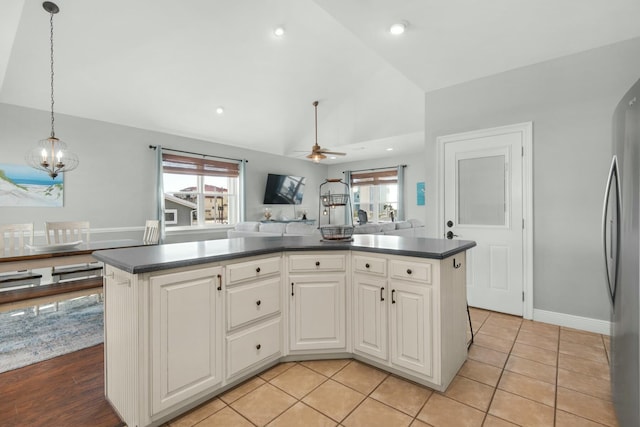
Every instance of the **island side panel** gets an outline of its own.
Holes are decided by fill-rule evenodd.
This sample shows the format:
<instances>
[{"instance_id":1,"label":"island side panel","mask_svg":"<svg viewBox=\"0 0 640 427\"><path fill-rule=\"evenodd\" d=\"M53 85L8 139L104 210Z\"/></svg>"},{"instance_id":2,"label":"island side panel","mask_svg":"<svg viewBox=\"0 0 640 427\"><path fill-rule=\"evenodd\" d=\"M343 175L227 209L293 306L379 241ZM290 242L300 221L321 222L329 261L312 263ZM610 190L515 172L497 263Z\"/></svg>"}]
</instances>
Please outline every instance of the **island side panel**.
<instances>
[{"instance_id":1,"label":"island side panel","mask_svg":"<svg viewBox=\"0 0 640 427\"><path fill-rule=\"evenodd\" d=\"M466 335L468 319L467 314L466 269L466 252L462 252L440 261L441 299L441 355L442 359L441 372L441 380L443 385L448 385L464 363L467 357Z\"/></svg>"},{"instance_id":2,"label":"island side panel","mask_svg":"<svg viewBox=\"0 0 640 427\"><path fill-rule=\"evenodd\" d=\"M139 373L138 358L138 304L137 277L110 266L106 266L106 274L104 280L105 306L104 310L105 352L105 393L108 400L126 424L132 426L139 425L139 411L137 382Z\"/></svg>"}]
</instances>

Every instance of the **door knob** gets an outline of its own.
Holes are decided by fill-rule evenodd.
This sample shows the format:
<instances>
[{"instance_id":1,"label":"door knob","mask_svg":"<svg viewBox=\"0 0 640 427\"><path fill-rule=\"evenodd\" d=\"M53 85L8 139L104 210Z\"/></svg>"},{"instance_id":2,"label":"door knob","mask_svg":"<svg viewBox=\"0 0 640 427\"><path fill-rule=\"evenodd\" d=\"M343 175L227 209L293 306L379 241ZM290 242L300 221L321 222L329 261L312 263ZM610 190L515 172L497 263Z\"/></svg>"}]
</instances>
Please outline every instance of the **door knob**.
<instances>
[{"instance_id":1,"label":"door knob","mask_svg":"<svg viewBox=\"0 0 640 427\"><path fill-rule=\"evenodd\" d=\"M451 231L448 231L446 234L446 238L449 239L453 239L453 237L457 237L459 236L455 234Z\"/></svg>"}]
</instances>

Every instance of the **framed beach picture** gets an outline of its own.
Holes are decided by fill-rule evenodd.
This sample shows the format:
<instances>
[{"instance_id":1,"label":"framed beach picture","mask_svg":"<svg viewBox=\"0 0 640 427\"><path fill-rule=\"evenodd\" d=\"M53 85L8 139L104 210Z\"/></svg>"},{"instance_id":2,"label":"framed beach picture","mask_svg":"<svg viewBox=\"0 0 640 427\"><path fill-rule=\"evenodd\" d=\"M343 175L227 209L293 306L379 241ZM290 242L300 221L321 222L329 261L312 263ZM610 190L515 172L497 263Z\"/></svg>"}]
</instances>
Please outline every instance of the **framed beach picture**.
<instances>
[{"instance_id":1,"label":"framed beach picture","mask_svg":"<svg viewBox=\"0 0 640 427\"><path fill-rule=\"evenodd\" d=\"M0 207L63 207L63 193L64 185L62 172L54 180L45 172L37 170L25 165L0 163Z\"/></svg>"}]
</instances>

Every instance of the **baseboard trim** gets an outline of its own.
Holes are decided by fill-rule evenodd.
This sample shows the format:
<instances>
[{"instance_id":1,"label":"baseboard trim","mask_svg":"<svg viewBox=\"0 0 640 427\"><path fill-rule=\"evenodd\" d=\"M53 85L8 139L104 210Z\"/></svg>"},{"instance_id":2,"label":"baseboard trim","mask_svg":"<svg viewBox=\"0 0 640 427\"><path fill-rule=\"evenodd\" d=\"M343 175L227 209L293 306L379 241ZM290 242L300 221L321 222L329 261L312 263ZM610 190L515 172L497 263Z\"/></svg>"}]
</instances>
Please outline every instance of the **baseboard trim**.
<instances>
[{"instance_id":1,"label":"baseboard trim","mask_svg":"<svg viewBox=\"0 0 640 427\"><path fill-rule=\"evenodd\" d=\"M578 316L568 314L537 309L533 309L533 320L552 324L591 332L606 335L610 335L611 329L611 322L602 320Z\"/></svg>"}]
</instances>

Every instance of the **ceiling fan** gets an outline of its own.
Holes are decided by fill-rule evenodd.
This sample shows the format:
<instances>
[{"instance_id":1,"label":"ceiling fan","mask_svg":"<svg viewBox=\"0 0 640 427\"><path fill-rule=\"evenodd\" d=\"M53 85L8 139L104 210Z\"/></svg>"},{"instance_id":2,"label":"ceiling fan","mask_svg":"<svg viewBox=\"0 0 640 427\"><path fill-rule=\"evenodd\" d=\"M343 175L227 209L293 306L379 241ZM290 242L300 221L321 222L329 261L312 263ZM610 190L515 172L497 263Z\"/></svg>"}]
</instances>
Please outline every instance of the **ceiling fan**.
<instances>
[{"instance_id":1,"label":"ceiling fan","mask_svg":"<svg viewBox=\"0 0 640 427\"><path fill-rule=\"evenodd\" d=\"M331 155L338 155L343 156L347 154L345 153L329 151L328 149L322 148L318 145L317 138L317 128L318 130L317 121L317 111L318 101L314 101L313 104L315 111L315 144L313 145L311 153L305 157L311 159L315 163L319 163L321 160L326 159L326 154Z\"/></svg>"}]
</instances>

